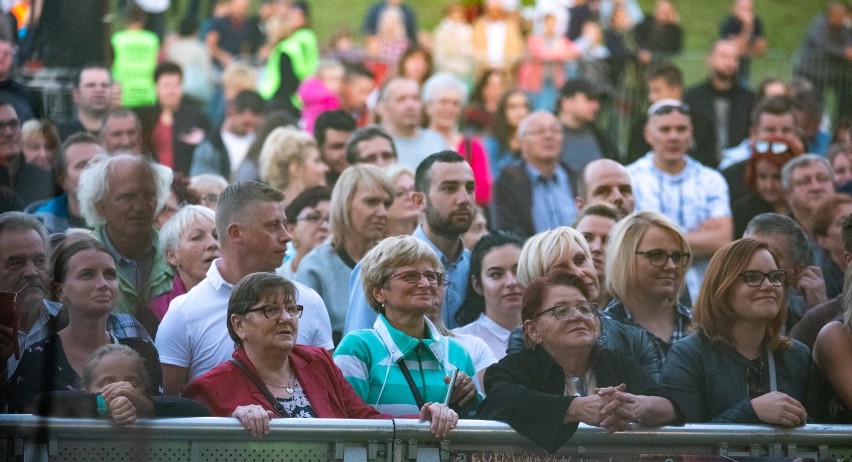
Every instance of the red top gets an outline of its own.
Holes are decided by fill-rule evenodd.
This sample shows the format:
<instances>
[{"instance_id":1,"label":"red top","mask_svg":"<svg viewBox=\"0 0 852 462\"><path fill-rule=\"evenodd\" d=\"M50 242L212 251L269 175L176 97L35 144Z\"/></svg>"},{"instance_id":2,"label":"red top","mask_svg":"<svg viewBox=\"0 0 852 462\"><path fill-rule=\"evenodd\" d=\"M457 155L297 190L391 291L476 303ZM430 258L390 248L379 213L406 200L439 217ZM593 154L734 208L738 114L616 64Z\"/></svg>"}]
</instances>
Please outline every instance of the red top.
<instances>
[{"instance_id":1,"label":"red top","mask_svg":"<svg viewBox=\"0 0 852 462\"><path fill-rule=\"evenodd\" d=\"M172 126L164 124L162 121L159 121L152 132L152 142L156 152L156 157L161 164L172 168L174 167L174 160L173 139Z\"/></svg>"},{"instance_id":2,"label":"red top","mask_svg":"<svg viewBox=\"0 0 852 462\"><path fill-rule=\"evenodd\" d=\"M391 415L382 414L367 404L358 396L334 363L328 351L322 348L302 345L296 345L289 355L290 365L300 383L309 402L318 418L385 419L393 419ZM241 370L229 361L225 361L191 382L183 391L182 396L195 400L208 408L215 417L230 417L237 407L252 404L260 405L265 409L274 412L265 396ZM257 371L246 355L244 349L238 348L233 355L257 375Z\"/></svg>"}]
</instances>

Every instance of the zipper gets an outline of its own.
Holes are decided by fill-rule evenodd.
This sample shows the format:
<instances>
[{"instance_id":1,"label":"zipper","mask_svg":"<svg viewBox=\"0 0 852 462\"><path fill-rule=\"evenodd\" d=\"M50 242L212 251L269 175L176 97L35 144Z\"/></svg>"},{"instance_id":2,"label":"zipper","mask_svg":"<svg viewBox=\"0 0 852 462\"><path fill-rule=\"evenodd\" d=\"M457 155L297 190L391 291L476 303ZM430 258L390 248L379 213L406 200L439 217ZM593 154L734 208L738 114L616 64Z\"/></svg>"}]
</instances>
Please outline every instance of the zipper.
<instances>
[{"instance_id":1,"label":"zipper","mask_svg":"<svg viewBox=\"0 0 852 462\"><path fill-rule=\"evenodd\" d=\"M421 379L422 393L423 400L428 403L429 401L426 395L426 385L421 358L421 346L424 344L420 340L416 349L416 353L418 361L418 367Z\"/></svg>"}]
</instances>

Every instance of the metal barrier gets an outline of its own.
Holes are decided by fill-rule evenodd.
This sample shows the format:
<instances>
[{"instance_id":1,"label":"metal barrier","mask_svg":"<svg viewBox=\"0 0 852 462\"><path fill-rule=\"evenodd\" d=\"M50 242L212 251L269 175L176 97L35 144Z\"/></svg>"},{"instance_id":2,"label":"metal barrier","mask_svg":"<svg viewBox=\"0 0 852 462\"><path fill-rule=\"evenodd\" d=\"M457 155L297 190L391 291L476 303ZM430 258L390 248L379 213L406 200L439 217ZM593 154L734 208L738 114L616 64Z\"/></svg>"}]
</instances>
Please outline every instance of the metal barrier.
<instances>
[{"instance_id":1,"label":"metal barrier","mask_svg":"<svg viewBox=\"0 0 852 462\"><path fill-rule=\"evenodd\" d=\"M852 426L807 425L790 431L768 426L691 424L681 427L644 428L610 435L598 428L581 425L570 441L556 454L549 455L504 424L491 421L462 421L449 437L439 441L431 435L427 424L413 420L278 419L272 422L270 434L256 441L233 419L221 418L163 419L142 421L129 429L122 429L105 420L81 419L48 419L25 415L0 415L0 461L230 461L235 460L262 461L454 461L458 462L498 460L535 461L577 460L594 461L642 460L648 461L709 460L746 460L763 457L784 460L807 458L826 460L852 460Z\"/></svg>"}]
</instances>

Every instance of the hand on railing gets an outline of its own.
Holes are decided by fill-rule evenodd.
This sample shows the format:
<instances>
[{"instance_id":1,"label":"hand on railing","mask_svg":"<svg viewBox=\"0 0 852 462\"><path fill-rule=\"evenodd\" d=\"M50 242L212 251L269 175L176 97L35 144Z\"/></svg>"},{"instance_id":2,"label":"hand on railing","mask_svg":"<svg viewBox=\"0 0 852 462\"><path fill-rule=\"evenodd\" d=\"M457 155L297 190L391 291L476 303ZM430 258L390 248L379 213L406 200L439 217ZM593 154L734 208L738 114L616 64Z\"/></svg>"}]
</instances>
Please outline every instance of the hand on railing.
<instances>
[{"instance_id":1,"label":"hand on railing","mask_svg":"<svg viewBox=\"0 0 852 462\"><path fill-rule=\"evenodd\" d=\"M443 404L434 402L424 404L420 411L420 420L431 422L430 430L433 435L439 438L446 436L458 423L458 414L447 406Z\"/></svg>"},{"instance_id":2,"label":"hand on railing","mask_svg":"<svg viewBox=\"0 0 852 462\"><path fill-rule=\"evenodd\" d=\"M246 406L238 406L231 415L238 418L246 430L250 432L251 436L255 438L260 438L261 436L269 434L269 423L273 413L258 405L248 405Z\"/></svg>"},{"instance_id":3,"label":"hand on railing","mask_svg":"<svg viewBox=\"0 0 852 462\"><path fill-rule=\"evenodd\" d=\"M802 425L807 422L807 412L804 407L800 402L784 393L775 391L760 396L751 400L751 403L759 419L763 422L775 425L780 425L790 427Z\"/></svg>"}]
</instances>

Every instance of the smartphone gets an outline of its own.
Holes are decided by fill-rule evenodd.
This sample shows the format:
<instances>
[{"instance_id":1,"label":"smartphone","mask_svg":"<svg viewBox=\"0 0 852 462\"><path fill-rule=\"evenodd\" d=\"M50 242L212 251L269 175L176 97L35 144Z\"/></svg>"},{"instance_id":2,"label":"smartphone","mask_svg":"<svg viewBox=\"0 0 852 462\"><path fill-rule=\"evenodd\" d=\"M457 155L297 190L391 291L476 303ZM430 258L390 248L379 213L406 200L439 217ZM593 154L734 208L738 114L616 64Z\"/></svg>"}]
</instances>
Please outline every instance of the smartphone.
<instances>
[{"instance_id":1,"label":"smartphone","mask_svg":"<svg viewBox=\"0 0 852 462\"><path fill-rule=\"evenodd\" d=\"M454 366L454 369L452 373L450 382L449 382L445 397L444 396L443 404L449 406L450 399L458 374L458 368Z\"/></svg>"},{"instance_id":2,"label":"smartphone","mask_svg":"<svg viewBox=\"0 0 852 462\"><path fill-rule=\"evenodd\" d=\"M0 291L0 325L6 326L12 329L12 339L14 347L14 352L16 359L20 359L20 352L18 340L16 300L17 294L13 292Z\"/></svg>"}]
</instances>

